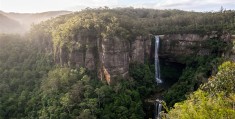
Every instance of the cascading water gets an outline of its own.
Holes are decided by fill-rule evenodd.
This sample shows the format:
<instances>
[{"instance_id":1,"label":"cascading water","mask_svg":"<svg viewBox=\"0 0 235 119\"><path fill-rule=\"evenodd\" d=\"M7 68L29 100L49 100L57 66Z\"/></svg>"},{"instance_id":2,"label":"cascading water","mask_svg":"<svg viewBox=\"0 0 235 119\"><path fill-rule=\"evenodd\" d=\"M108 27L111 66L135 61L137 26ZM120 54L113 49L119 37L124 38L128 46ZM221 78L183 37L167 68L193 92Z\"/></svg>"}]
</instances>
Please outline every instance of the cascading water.
<instances>
[{"instance_id":1,"label":"cascading water","mask_svg":"<svg viewBox=\"0 0 235 119\"><path fill-rule=\"evenodd\" d=\"M155 36L155 79L158 85L159 84L163 83L163 82L160 77L160 66L158 54L160 40L159 36ZM158 99L156 99L155 106L155 113L154 117L155 119L159 119L161 118L160 113L162 109L162 105L160 100Z\"/></svg>"},{"instance_id":2,"label":"cascading water","mask_svg":"<svg viewBox=\"0 0 235 119\"><path fill-rule=\"evenodd\" d=\"M159 47L159 43L160 41L159 36L155 36L155 77L156 81L158 84L163 82L162 81L160 78L160 67L158 53Z\"/></svg>"},{"instance_id":3,"label":"cascading water","mask_svg":"<svg viewBox=\"0 0 235 119\"><path fill-rule=\"evenodd\" d=\"M157 99L155 103L155 119L161 119L160 113L162 110L162 106L161 101Z\"/></svg>"}]
</instances>

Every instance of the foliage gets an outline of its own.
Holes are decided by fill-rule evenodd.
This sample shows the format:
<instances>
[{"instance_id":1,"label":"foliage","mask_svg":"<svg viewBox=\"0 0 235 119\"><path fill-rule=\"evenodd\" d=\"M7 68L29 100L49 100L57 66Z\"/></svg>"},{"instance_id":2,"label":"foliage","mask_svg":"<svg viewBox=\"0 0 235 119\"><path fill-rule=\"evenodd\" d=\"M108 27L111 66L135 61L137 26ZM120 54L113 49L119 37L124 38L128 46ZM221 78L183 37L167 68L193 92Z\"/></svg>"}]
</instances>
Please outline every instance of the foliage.
<instances>
[{"instance_id":1,"label":"foliage","mask_svg":"<svg viewBox=\"0 0 235 119\"><path fill-rule=\"evenodd\" d=\"M169 111L169 113L164 117L166 118L183 119L192 119L205 118L203 119L212 118L216 119L229 118L235 118L234 101L235 103L235 91L234 89L235 85L234 81L235 77L235 67L234 69L235 63L233 62L224 62L219 68L219 72L214 76L210 78L208 82L201 86L201 88L196 91L188 97L188 99L182 102L178 103L176 103L173 109Z\"/></svg>"},{"instance_id":2,"label":"foliage","mask_svg":"<svg viewBox=\"0 0 235 119\"><path fill-rule=\"evenodd\" d=\"M31 110L38 107L34 106L38 103L36 101L38 98L38 88L40 87L41 79L46 75L52 64L49 59L50 59L50 55L41 53L36 49L35 44L31 43L22 37L15 35L4 35L4 34L0 36L0 73L1 71L0 78L0 111L1 109L0 117L8 118L13 117L17 118L23 117L28 113L35 113Z\"/></svg>"},{"instance_id":3,"label":"foliage","mask_svg":"<svg viewBox=\"0 0 235 119\"><path fill-rule=\"evenodd\" d=\"M135 84L141 85L141 83L147 85L141 87L152 86L150 75L149 76L150 71L148 66L144 66L146 71L143 76L146 80L141 79L142 81L122 79L120 80L114 85L109 86L93 77L94 79L87 75L89 73L83 68L77 69L57 66L51 63L52 58L50 52L45 52L44 48L47 42L41 43L39 47L36 47L38 42L32 42L31 39L25 39L22 37L11 35L1 35L0 40L0 71L2 72L0 75L0 118L44 118L42 119L50 118L79 118L83 119L100 118L132 118L134 119L143 118L144 114L142 107L143 94L148 92L146 91L142 93ZM132 69L136 71L140 69Z\"/></svg>"},{"instance_id":4,"label":"foliage","mask_svg":"<svg viewBox=\"0 0 235 119\"><path fill-rule=\"evenodd\" d=\"M169 89L164 93L164 100L166 101L167 105L171 107L172 105L173 107L174 103L182 101L186 99L186 95L194 91L198 88L201 83L205 82L205 79L209 77L211 74L211 70L212 70L214 66L218 65L221 61L218 57L217 59L215 56L202 57L197 56L189 58L186 59L187 63L186 67L183 71L182 74L177 82Z\"/></svg>"},{"instance_id":5,"label":"foliage","mask_svg":"<svg viewBox=\"0 0 235 119\"><path fill-rule=\"evenodd\" d=\"M138 62L133 62L135 63L130 64L130 67L129 72L131 77L133 77L133 78L136 82L135 86L136 86L142 97L143 98L149 96L155 89L156 88L154 68L152 71L151 66L151 65L136 63Z\"/></svg>"},{"instance_id":6,"label":"foliage","mask_svg":"<svg viewBox=\"0 0 235 119\"><path fill-rule=\"evenodd\" d=\"M113 9L87 9L83 11L61 16L41 23L33 26L29 34L22 36L0 34L0 118L26 118L55 119L62 118L95 119L97 118L108 119L112 118L139 119L144 117L143 107L142 101L157 88L154 82L154 71L151 65L141 64L135 63L130 65L130 74L131 78L125 79L114 79L118 82L110 86L99 81L95 75L83 68L77 68L71 60L71 55L74 51L81 50L84 56L87 48L92 47L82 42L105 40L111 40L115 38L122 40L127 40L130 44L135 40L137 36L147 36L148 34L177 33L205 33L212 30L218 31L223 30L234 31L234 11L213 12L201 13L176 10L162 10L140 9L127 8ZM188 92L193 91L195 86L199 85L202 77L210 75L210 70L215 63L210 64L209 61L214 61L216 56L210 57L194 57L190 59L185 70L178 83L172 89L168 91L165 97L168 104L172 105L176 102L185 99L184 95ZM232 82L228 80L230 77L222 73L224 70L228 71L232 68L225 69L231 65L229 63L220 68L222 74L218 74L215 79L217 80L226 81L223 86L212 82L215 87L207 89L209 86L205 85L204 90L209 90L193 94L191 99L199 95L203 95L197 99L209 104L200 109L212 108L213 101L222 102L230 105L230 98L234 99ZM224 44L213 40L204 47L212 45L213 53L221 52L221 48ZM223 117L225 113L233 113L229 108L224 109L220 102L216 105L224 110L219 117ZM209 97L211 92L219 91L208 100L203 97ZM213 96L219 97L216 101Z\"/></svg>"},{"instance_id":7,"label":"foliage","mask_svg":"<svg viewBox=\"0 0 235 119\"><path fill-rule=\"evenodd\" d=\"M205 82L208 77L212 75L212 70L217 71L216 67L221 63L222 63L223 59L221 56L223 52L226 52L230 47L231 46L221 40L213 38L203 41L203 42L201 47L205 47L209 49L210 49L210 56L204 55L206 56L201 56L195 55L187 57L181 57L181 60L183 60L183 62L186 62L186 67L184 70L177 83L176 83L169 89L164 93L164 99L169 107L173 106L176 102L179 102L185 100L187 95L196 90L201 84Z\"/></svg>"},{"instance_id":8,"label":"foliage","mask_svg":"<svg viewBox=\"0 0 235 119\"><path fill-rule=\"evenodd\" d=\"M223 64L219 66L219 70L216 76L211 77L207 80L209 80L208 83L204 84L202 87L203 89L212 94L216 95L216 93L218 93L222 92L226 94L234 93L235 91L235 83L234 79L235 80L234 76L235 72L235 63L231 62L227 61L229 62L224 62Z\"/></svg>"},{"instance_id":9,"label":"foliage","mask_svg":"<svg viewBox=\"0 0 235 119\"><path fill-rule=\"evenodd\" d=\"M83 51L85 56L86 49L92 46L83 43L93 41L99 42L99 40L111 40L117 38L122 40L126 40L131 43L135 40L137 36L146 36L150 34L159 34L194 33L205 34L212 31L220 31L218 32L228 31L230 32L235 31L234 28L235 22L234 20L235 12L231 10L226 10L218 12L207 12L203 13L197 12L189 12L178 10L162 10L144 9L122 8L112 9L101 8L97 9L88 9L70 14L61 16L42 23L34 26L31 31L31 33L35 39L41 38L43 42L47 42L49 38L49 43L53 48L54 54L54 58L62 65L67 65L71 66L74 65L74 62L70 60L73 52L78 50ZM221 50L214 48L214 53ZM214 39L212 43L216 43ZM62 52L65 50L66 54Z\"/></svg>"}]
</instances>

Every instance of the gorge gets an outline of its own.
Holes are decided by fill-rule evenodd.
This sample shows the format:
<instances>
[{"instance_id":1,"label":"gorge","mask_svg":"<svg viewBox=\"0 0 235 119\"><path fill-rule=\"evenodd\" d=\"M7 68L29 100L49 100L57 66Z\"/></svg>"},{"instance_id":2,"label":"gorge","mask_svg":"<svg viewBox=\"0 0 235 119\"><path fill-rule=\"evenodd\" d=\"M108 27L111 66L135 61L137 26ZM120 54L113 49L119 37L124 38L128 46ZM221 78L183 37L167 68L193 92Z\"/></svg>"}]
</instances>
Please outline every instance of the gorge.
<instances>
[{"instance_id":1,"label":"gorge","mask_svg":"<svg viewBox=\"0 0 235 119\"><path fill-rule=\"evenodd\" d=\"M233 62L235 58L234 37L234 11L211 12L205 13L176 10L162 10L144 9L124 8L110 9L106 8L92 9L89 8L82 11L64 15L33 25L29 33L24 36L13 34L0 34L0 118L9 118L72 119L130 119L169 118L171 119L195 117L207 118L212 116L219 118L232 118L234 111L231 106L234 102L234 72L235 66ZM194 113L196 109L201 110L197 113ZM162 110L165 110L160 114L158 113ZM218 111L220 113L210 113ZM186 110L190 107L190 111Z\"/></svg>"}]
</instances>

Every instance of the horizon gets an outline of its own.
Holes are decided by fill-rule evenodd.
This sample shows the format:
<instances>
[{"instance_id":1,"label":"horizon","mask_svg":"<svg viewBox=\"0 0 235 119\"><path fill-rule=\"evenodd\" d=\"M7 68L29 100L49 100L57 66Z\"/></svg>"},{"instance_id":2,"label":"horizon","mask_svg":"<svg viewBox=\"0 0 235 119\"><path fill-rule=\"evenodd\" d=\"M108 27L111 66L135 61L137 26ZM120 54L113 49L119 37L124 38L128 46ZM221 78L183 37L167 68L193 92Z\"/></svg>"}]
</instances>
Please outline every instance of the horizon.
<instances>
[{"instance_id":1,"label":"horizon","mask_svg":"<svg viewBox=\"0 0 235 119\"><path fill-rule=\"evenodd\" d=\"M176 9L186 11L205 12L218 11L222 9L227 10L234 10L235 8L235 2L232 0L203 0L205 1L199 0L180 0L176 1L172 0L151 0L147 1L141 0L111 0L113 1L105 0L88 0L84 1L80 0L51 0L49 1L45 0L37 1L37 2L30 0L0 0L0 10L4 12L23 13L39 13L51 11L79 11L86 8L95 8L104 7L106 6L112 9L115 8L123 8L130 7L137 8L154 9L158 9L162 10L167 9Z\"/></svg>"}]
</instances>

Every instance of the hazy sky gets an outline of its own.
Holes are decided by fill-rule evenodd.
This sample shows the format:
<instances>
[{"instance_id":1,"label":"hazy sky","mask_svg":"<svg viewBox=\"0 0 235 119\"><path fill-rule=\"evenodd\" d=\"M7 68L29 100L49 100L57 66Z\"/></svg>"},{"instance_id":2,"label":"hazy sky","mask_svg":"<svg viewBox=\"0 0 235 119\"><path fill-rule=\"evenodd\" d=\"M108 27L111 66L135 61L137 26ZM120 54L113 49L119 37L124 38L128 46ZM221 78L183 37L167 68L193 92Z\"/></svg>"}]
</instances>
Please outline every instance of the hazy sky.
<instances>
[{"instance_id":1,"label":"hazy sky","mask_svg":"<svg viewBox=\"0 0 235 119\"><path fill-rule=\"evenodd\" d=\"M0 0L0 10L8 12L42 12L46 11L65 10L78 10L82 8L91 7L91 8L98 7L107 6L111 8L118 7L129 7L131 6L137 8L144 8L165 9L175 9L200 11L218 11L223 5L223 8L228 9L235 9L235 0Z\"/></svg>"}]
</instances>

